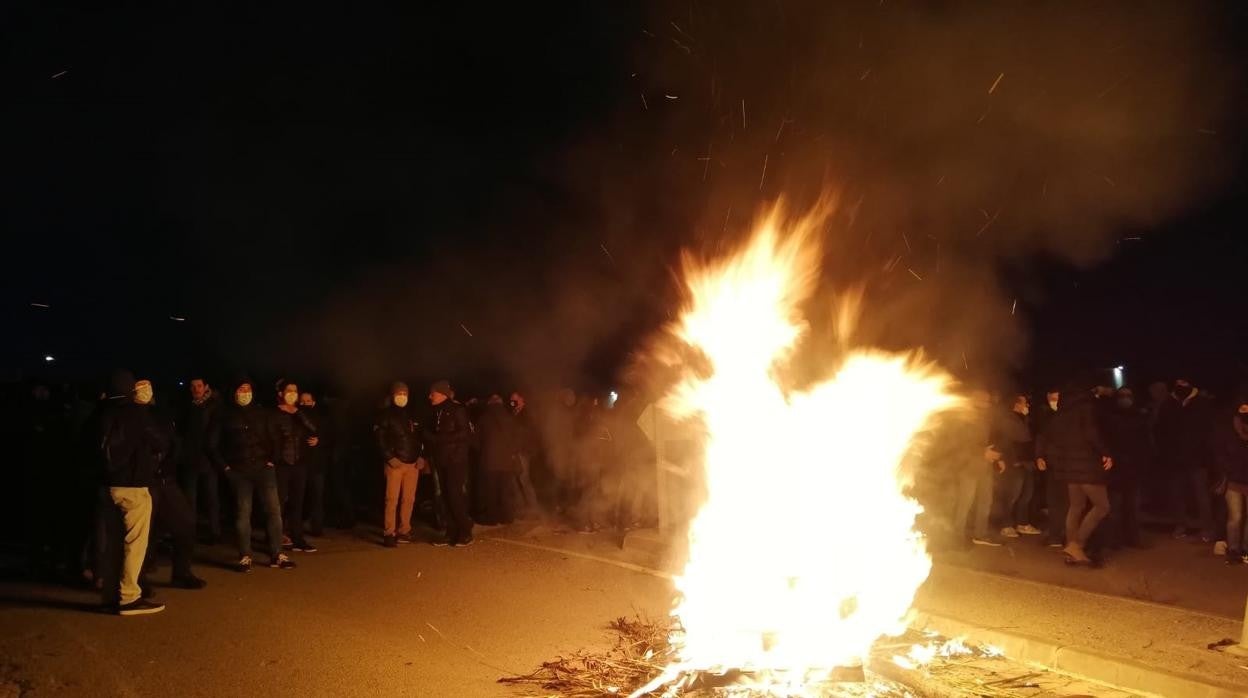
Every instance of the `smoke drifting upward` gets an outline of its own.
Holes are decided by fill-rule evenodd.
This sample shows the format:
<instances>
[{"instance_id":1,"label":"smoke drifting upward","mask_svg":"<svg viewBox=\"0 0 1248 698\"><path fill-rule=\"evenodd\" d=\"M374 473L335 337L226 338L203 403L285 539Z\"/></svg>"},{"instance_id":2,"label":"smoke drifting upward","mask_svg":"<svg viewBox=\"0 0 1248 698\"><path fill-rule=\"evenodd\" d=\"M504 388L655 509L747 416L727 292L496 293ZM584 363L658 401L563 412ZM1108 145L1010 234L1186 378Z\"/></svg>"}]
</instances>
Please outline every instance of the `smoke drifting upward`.
<instances>
[{"instance_id":1,"label":"smoke drifting upward","mask_svg":"<svg viewBox=\"0 0 1248 698\"><path fill-rule=\"evenodd\" d=\"M506 197L454 224L442 223L422 254L369 272L277 337L291 347L329 344L332 373L345 383L378 382L412 369L454 376L496 367L511 382L550 385L603 374L672 312L678 301L672 275L681 247L712 255L737 242L769 204L782 196L796 215L831 191L839 201L822 241L821 300L861 287L864 311L856 333L860 340L889 347L923 347L952 371L987 380L1015 366L1025 350L1024 318L1039 299L1018 292L1028 261L1040 258L1087 265L1110 255L1119 237L1145 234L1217 191L1239 137L1229 132L1243 110L1231 29L1242 23L1234 8L1190 3L906 3L893 0L835 3L783 0L773 3L658 3L645 19L619 19L619 55L604 50L595 59L617 61L614 80L586 88L608 107L585 118L533 165L519 168ZM831 329L811 340L835 342Z\"/></svg>"},{"instance_id":2,"label":"smoke drifting upward","mask_svg":"<svg viewBox=\"0 0 1248 698\"><path fill-rule=\"evenodd\" d=\"M925 346L953 370L988 379L1018 360L1025 346L1018 299L1000 291L1002 265L1042 257L1083 265L1104 258L1121 236L1145 233L1215 192L1228 167L1228 131L1242 111L1238 62L1229 58L1233 9L1170 3L1069 3L924 4L874 1L853 3L800 2L667 5L656 10L641 47L637 80L644 115L664 122L666 169L677 171L667 189L702 205L693 224L706 244L746 229L763 202L783 195L795 209L832 189L839 193L840 209L828 224L824 281L829 292L865 284L864 338L887 345Z\"/></svg>"}]
</instances>

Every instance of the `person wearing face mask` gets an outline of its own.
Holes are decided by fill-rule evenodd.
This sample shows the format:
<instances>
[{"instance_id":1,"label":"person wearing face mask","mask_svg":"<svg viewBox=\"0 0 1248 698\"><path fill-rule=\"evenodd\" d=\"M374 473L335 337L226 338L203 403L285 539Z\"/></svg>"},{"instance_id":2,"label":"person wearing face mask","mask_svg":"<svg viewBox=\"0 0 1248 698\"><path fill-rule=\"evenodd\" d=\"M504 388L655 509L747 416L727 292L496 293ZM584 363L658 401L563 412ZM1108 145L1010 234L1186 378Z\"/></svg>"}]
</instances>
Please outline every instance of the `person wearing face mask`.
<instances>
[{"instance_id":1,"label":"person wearing face mask","mask_svg":"<svg viewBox=\"0 0 1248 698\"><path fill-rule=\"evenodd\" d=\"M1001 536L1008 538L1017 538L1021 534L1036 535L1042 532L1030 524L1030 510L1034 489L1035 462L1034 443L1029 421L1030 401L1025 394L1015 394L1010 411L1001 415L995 440L1003 445L1002 451L1007 467L997 475L995 501L997 509L997 520L1002 527Z\"/></svg>"},{"instance_id":2,"label":"person wearing face mask","mask_svg":"<svg viewBox=\"0 0 1248 698\"><path fill-rule=\"evenodd\" d=\"M1245 505L1248 500L1248 397L1235 400L1235 409L1229 414L1224 414L1216 420L1214 430L1214 458L1220 481L1217 490L1223 493L1227 504L1226 561L1227 565L1238 565L1248 561L1248 555L1245 551Z\"/></svg>"},{"instance_id":3,"label":"person wearing face mask","mask_svg":"<svg viewBox=\"0 0 1248 698\"><path fill-rule=\"evenodd\" d=\"M214 464L223 472L230 483L236 498L236 530L239 552L238 571L246 573L252 571L251 518L253 495L258 491L265 515L268 550L271 568L294 569L295 563L281 550L282 520L275 465L280 446L277 441L271 413L254 403L253 383L248 379L243 378L235 382L232 404L222 410L210 431L210 446Z\"/></svg>"},{"instance_id":4,"label":"person wearing face mask","mask_svg":"<svg viewBox=\"0 0 1248 698\"><path fill-rule=\"evenodd\" d=\"M443 497L448 516L446 539L435 541L435 545L469 546L473 543L472 522L469 518L466 487L469 464L469 450L472 433L466 408L453 399L453 391L448 381L440 380L431 385L428 398L434 410L432 424L425 431L426 442L430 444L432 455L432 465L437 469Z\"/></svg>"},{"instance_id":5,"label":"person wearing face mask","mask_svg":"<svg viewBox=\"0 0 1248 698\"><path fill-rule=\"evenodd\" d=\"M1065 525L1067 539L1064 550L1069 564L1087 565L1093 562L1086 552L1086 546L1100 524L1110 513L1107 485L1108 473L1114 466L1096 420L1092 392L1087 389L1063 390L1059 409L1050 424L1037 440L1037 465L1049 470L1056 481L1066 487L1069 501Z\"/></svg>"},{"instance_id":6,"label":"person wearing face mask","mask_svg":"<svg viewBox=\"0 0 1248 698\"><path fill-rule=\"evenodd\" d=\"M383 517L383 546L388 547L411 543L412 519L420 471L427 468L424 455L421 427L410 408L410 390L404 382L396 382L391 386L389 404L380 413L374 428L383 462L383 471L386 481Z\"/></svg>"},{"instance_id":7,"label":"person wearing face mask","mask_svg":"<svg viewBox=\"0 0 1248 698\"><path fill-rule=\"evenodd\" d=\"M1046 521L1042 541L1047 547L1059 548L1065 546L1065 519L1068 508L1067 489L1052 473L1048 472L1045 464L1037 459L1038 486L1042 486L1045 499ZM1044 403L1040 405L1038 410L1032 412L1033 436L1038 440L1047 430L1059 411L1061 392L1054 387L1046 391Z\"/></svg>"},{"instance_id":8,"label":"person wearing face mask","mask_svg":"<svg viewBox=\"0 0 1248 698\"><path fill-rule=\"evenodd\" d=\"M323 536L325 513L325 487L330 453L333 447L329 438L328 422L317 408L315 398L311 392L304 390L299 397L299 411L311 425L316 436L315 443L310 440L304 455L304 461L307 472L307 493L306 502L308 527L308 536Z\"/></svg>"},{"instance_id":9,"label":"person wearing face mask","mask_svg":"<svg viewBox=\"0 0 1248 698\"><path fill-rule=\"evenodd\" d=\"M319 438L314 424L298 407L300 392L297 383L283 380L280 384L277 407L271 422L277 443L277 474L279 498L281 505L284 532L282 545L284 549L307 553L317 552L317 548L305 539L304 532L304 503L306 496L308 473L306 460L309 450L318 448Z\"/></svg>"},{"instance_id":10,"label":"person wearing face mask","mask_svg":"<svg viewBox=\"0 0 1248 698\"><path fill-rule=\"evenodd\" d=\"M1153 454L1147 414L1136 404L1134 394L1130 388L1124 387L1116 391L1114 405L1102 418L1105 438L1115 465L1109 474L1109 489L1111 513L1107 526L1107 542L1110 547L1138 547L1140 543L1140 493L1144 474L1150 470Z\"/></svg>"},{"instance_id":11,"label":"person wearing face mask","mask_svg":"<svg viewBox=\"0 0 1248 698\"><path fill-rule=\"evenodd\" d=\"M1203 542L1212 542L1216 533L1214 523L1209 473L1212 457L1211 451L1213 420L1213 410L1207 397L1187 379L1181 378L1174 382L1169 399L1162 405L1156 430L1157 444L1167 477L1171 514L1175 521L1174 537L1183 539L1191 528L1198 528ZM1193 499L1199 520L1192 521L1189 516Z\"/></svg>"},{"instance_id":12,"label":"person wearing face mask","mask_svg":"<svg viewBox=\"0 0 1248 698\"><path fill-rule=\"evenodd\" d=\"M119 615L126 616L156 613L164 610L164 604L143 598L140 580L149 542L152 511L151 487L155 485L160 464L172 447L172 435L152 414L153 389L149 381L136 381L129 371L119 371L114 374L109 402L100 420L97 442L103 462L106 506L101 515L99 548L97 564L106 608Z\"/></svg>"}]
</instances>

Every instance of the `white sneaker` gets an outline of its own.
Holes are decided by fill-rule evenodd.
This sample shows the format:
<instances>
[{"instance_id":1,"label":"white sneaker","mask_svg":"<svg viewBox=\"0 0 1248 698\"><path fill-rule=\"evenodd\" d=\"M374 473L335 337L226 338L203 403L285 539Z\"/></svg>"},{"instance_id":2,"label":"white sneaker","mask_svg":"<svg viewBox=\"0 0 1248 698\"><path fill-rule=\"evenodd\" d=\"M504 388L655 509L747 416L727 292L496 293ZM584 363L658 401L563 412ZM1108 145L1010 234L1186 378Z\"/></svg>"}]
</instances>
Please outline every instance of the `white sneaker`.
<instances>
[{"instance_id":1,"label":"white sneaker","mask_svg":"<svg viewBox=\"0 0 1248 698\"><path fill-rule=\"evenodd\" d=\"M1024 524L1016 528L1018 533L1026 535L1039 535L1043 532L1041 530L1029 524Z\"/></svg>"},{"instance_id":2,"label":"white sneaker","mask_svg":"<svg viewBox=\"0 0 1248 698\"><path fill-rule=\"evenodd\" d=\"M1015 528L1011 527L1004 527L1000 532L1003 537L1010 538L1019 538L1019 532Z\"/></svg>"},{"instance_id":3,"label":"white sneaker","mask_svg":"<svg viewBox=\"0 0 1248 698\"><path fill-rule=\"evenodd\" d=\"M1214 544L1213 553L1216 556L1225 556L1228 548L1226 541L1219 540Z\"/></svg>"}]
</instances>

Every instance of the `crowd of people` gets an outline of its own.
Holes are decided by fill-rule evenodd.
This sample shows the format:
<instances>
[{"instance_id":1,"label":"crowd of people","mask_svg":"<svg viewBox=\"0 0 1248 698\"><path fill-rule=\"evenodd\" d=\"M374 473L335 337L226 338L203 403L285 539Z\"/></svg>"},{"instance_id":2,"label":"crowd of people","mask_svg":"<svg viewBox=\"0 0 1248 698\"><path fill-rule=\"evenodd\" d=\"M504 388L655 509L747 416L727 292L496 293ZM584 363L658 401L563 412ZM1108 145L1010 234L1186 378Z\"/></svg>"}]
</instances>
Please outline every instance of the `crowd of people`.
<instances>
[{"instance_id":1,"label":"crowd of people","mask_svg":"<svg viewBox=\"0 0 1248 698\"><path fill-rule=\"evenodd\" d=\"M33 385L30 404L20 405L23 485L27 498L23 540L35 571L98 587L107 609L124 616L163 611L148 580L156 557L167 547L174 587L199 590L206 583L191 570L197 543L218 544L231 522L238 572L250 572L255 564L252 522L263 522L263 561L276 570L296 569L296 555L314 553L328 523L351 529L361 515L381 523L380 545L390 548L424 539L436 546L472 546L474 525L502 525L540 514L570 531L591 532L605 526L623 531L646 518L642 481L646 474L646 441L627 410L614 409L614 399L561 390L536 420L523 392L497 393L460 402L448 380L432 383L425 407L404 382L394 382L379 409L359 419L320 407L315 393L291 380L279 380L270 404L253 378L239 375L220 393L201 375L186 382L185 393L157 401L153 381L119 370L99 400L65 394L55 400L46 385ZM418 536L413 523L418 515L429 523ZM426 493L418 512L418 492Z\"/></svg>"},{"instance_id":2,"label":"crowd of people","mask_svg":"<svg viewBox=\"0 0 1248 698\"><path fill-rule=\"evenodd\" d=\"M39 383L4 423L18 428L24 506L5 530L25 530L20 542L36 572L96 586L108 609L125 616L162 611L149 582L156 558L168 555L173 586L198 590L206 583L193 572L196 544L221 544L228 530L236 548L235 569L246 574L254 567L253 522L264 529L262 561L279 571L297 568L296 556L315 553L327 526L351 529L361 518L380 525L379 545L390 548L419 541L450 547L472 546L474 528L540 518L568 531L625 530L656 520L653 446L638 427L634 404L565 389L547 397L536 412L519 390L460 401L448 380L435 381L421 401L404 382L393 382L380 405L373 401L353 416L336 400L328 410L313 391L291 380L278 380L269 401L254 379L240 375L218 392L202 374L158 400L153 381L119 370L103 396L53 395ZM1221 403L1186 380L1152 385L1142 403L1129 387L1050 389L1036 408L1026 393L1003 400L983 390L970 391L968 408L941 422L924 452L927 468L915 492L933 518L922 525L930 532L943 520L957 545L997 547L1028 535L1063 551L1069 565L1093 565L1115 548L1141 545L1143 514L1172 523L1175 537L1199 536L1230 564L1245 562L1244 500L1248 493L1248 398Z\"/></svg>"},{"instance_id":3,"label":"crowd of people","mask_svg":"<svg viewBox=\"0 0 1248 698\"><path fill-rule=\"evenodd\" d=\"M1139 401L1131 388L1083 387L1077 384L1047 391L1037 408L1027 394L1014 394L1007 400L996 400L985 390L972 391L970 409L956 419L932 453L946 468L954 494L944 512L956 544L996 547L1022 536L1037 536L1047 546L1062 549L1068 564L1095 566L1109 550L1143 546L1141 527L1146 513L1151 520L1171 525L1174 538L1199 537L1230 565L1246 563L1244 521L1245 495L1248 491L1248 397L1221 402L1186 379L1149 385L1147 400Z\"/></svg>"}]
</instances>

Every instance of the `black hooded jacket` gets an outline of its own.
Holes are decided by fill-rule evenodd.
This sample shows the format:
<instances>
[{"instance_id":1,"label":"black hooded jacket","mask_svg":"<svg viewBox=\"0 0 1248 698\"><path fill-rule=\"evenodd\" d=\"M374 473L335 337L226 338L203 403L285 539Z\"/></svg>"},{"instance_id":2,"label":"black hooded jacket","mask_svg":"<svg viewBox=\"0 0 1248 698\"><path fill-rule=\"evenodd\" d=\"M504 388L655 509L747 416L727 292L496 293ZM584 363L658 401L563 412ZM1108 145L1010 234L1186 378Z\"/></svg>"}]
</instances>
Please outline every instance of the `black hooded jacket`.
<instances>
[{"instance_id":1,"label":"black hooded jacket","mask_svg":"<svg viewBox=\"0 0 1248 698\"><path fill-rule=\"evenodd\" d=\"M253 403L245 407L234 404L221 408L210 432L209 443L214 465L221 470L232 469L245 473L255 473L261 471L270 464L275 464L280 447L270 411Z\"/></svg>"},{"instance_id":2,"label":"black hooded jacket","mask_svg":"<svg viewBox=\"0 0 1248 698\"><path fill-rule=\"evenodd\" d=\"M276 441L274 454L277 458L276 462L282 465L293 466L305 464L305 455L310 448L307 443L308 438L316 434L317 430L315 425L302 410L289 413L277 407L271 415L272 427Z\"/></svg>"},{"instance_id":3,"label":"black hooded jacket","mask_svg":"<svg viewBox=\"0 0 1248 698\"><path fill-rule=\"evenodd\" d=\"M1091 394L1077 391L1063 391L1059 408L1036 442L1036 457L1045 459L1048 467L1058 481L1073 484L1105 484L1108 475L1103 466L1102 457L1111 455L1098 427Z\"/></svg>"},{"instance_id":4,"label":"black hooded jacket","mask_svg":"<svg viewBox=\"0 0 1248 698\"><path fill-rule=\"evenodd\" d=\"M469 451L473 433L467 410L464 406L452 399L448 399L434 408L433 428L426 430L426 441L430 444L435 465L439 467L466 466L469 460Z\"/></svg>"},{"instance_id":5,"label":"black hooded jacket","mask_svg":"<svg viewBox=\"0 0 1248 698\"><path fill-rule=\"evenodd\" d=\"M119 398L104 410L100 422L99 443L105 468L105 483L111 487L149 487L156 483L161 464L170 454L173 447L173 434L166 421L156 418L149 405L139 405L129 396Z\"/></svg>"},{"instance_id":6,"label":"black hooded jacket","mask_svg":"<svg viewBox=\"0 0 1248 698\"><path fill-rule=\"evenodd\" d=\"M182 456L181 461L184 472L192 473L209 472L212 468L212 458L209 446L209 432L221 408L221 401L216 393L212 393L200 404L188 403L180 421L182 436Z\"/></svg>"}]
</instances>

